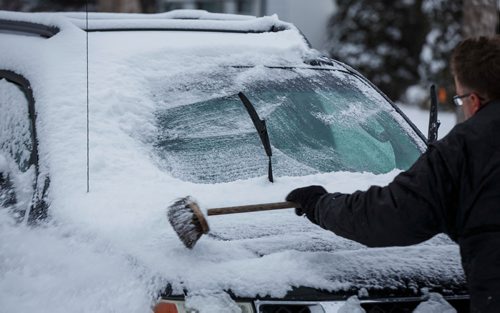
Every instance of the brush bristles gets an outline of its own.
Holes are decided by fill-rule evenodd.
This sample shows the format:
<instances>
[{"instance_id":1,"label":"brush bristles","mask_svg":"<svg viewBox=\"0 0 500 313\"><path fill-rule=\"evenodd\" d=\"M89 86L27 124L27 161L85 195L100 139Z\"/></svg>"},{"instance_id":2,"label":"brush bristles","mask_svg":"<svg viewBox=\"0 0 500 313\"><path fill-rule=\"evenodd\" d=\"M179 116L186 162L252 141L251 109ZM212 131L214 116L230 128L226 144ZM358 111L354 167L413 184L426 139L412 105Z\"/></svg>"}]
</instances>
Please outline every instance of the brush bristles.
<instances>
[{"instance_id":1,"label":"brush bristles","mask_svg":"<svg viewBox=\"0 0 500 313\"><path fill-rule=\"evenodd\" d=\"M188 197L185 198L182 198L173 203L169 208L167 214L168 220L180 239L187 248L191 249L202 235L204 231L197 216L194 213L190 205L194 201Z\"/></svg>"}]
</instances>

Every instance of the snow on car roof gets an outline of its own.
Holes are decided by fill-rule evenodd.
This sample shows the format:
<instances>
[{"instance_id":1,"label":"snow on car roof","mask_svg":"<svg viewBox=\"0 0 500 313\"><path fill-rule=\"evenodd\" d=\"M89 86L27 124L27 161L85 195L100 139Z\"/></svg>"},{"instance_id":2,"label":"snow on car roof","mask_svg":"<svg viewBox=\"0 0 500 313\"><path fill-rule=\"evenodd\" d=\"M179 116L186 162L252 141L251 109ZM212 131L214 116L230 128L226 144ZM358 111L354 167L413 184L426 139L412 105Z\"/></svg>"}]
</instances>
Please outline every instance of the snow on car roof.
<instances>
[{"instance_id":1,"label":"snow on car roof","mask_svg":"<svg viewBox=\"0 0 500 313\"><path fill-rule=\"evenodd\" d=\"M203 208L280 201L295 187L320 183L330 191L349 192L389 182L399 171L381 175L342 172L295 177L277 177L274 185L262 177L217 184L198 184L174 178L168 171L160 170L148 140L155 134L154 115L157 105L166 99L154 99L155 88L172 85L189 87L195 77L201 77L200 85L211 85L209 74L228 66L249 65L238 77L240 86L269 74L266 68L271 65L303 66L304 56L312 52L294 27L278 32L251 33L151 32L89 32L89 83L90 193L86 192L86 147L87 137L85 32L74 26L81 22L81 14L32 14L0 12L0 18L33 22L59 27L61 31L49 39L1 34L0 68L15 71L30 80L36 103L41 173L50 173L50 205L51 223L41 228L17 227L4 212L0 212L0 286L2 305L9 311L66 312L70 309L77 312L144 312L168 283L180 294L185 287L192 292L214 294L230 289L240 296L283 296L294 287L303 286L336 290L352 287L399 288L401 283L396 277L406 276L416 286L419 278L433 277L460 282L463 276L456 246L442 238L416 247L370 250L315 227L289 210L269 214L261 213L209 218L214 236L204 236L192 251L184 247L168 224L165 213L166 207L176 198L192 194ZM229 21L219 21L217 15L210 15L215 20L203 22L243 25L264 29L278 20L274 17L261 19L228 17ZM142 18L107 14L92 16L94 23L100 17L109 18L105 23L140 26ZM167 22L194 23L198 20L173 20ZM182 16L183 12L177 12L172 16ZM287 77L266 77L278 80Z\"/></svg>"},{"instance_id":2,"label":"snow on car roof","mask_svg":"<svg viewBox=\"0 0 500 313\"><path fill-rule=\"evenodd\" d=\"M162 13L146 14L139 14L135 13L131 14L123 13L103 13L89 12L89 20L96 20L100 19L115 20L126 19L124 20L137 19L143 20L148 19L188 19L211 20L226 20L224 21L251 20L256 19L256 16L220 13L212 13L205 10L192 10L185 9L181 10L174 10ZM69 17L79 19L86 19L86 14L82 12L63 12L61 13L57 13Z\"/></svg>"},{"instance_id":3,"label":"snow on car roof","mask_svg":"<svg viewBox=\"0 0 500 313\"><path fill-rule=\"evenodd\" d=\"M134 14L100 13L90 12L88 15L88 22L86 13L77 12L63 13L25 13L0 11L0 19L36 23L48 26L52 26L64 29L71 23L82 29L87 29L91 31L100 30L141 29L173 29L209 31L243 32L260 33L273 31L273 32L293 29L297 31L296 27L292 24L284 22L278 19L277 15L260 17L229 14L220 14L212 13L202 10L175 10L170 12L153 14Z\"/></svg>"},{"instance_id":4,"label":"snow on car roof","mask_svg":"<svg viewBox=\"0 0 500 313\"><path fill-rule=\"evenodd\" d=\"M96 33L120 31L163 31L166 37L168 32L183 31L184 35L174 34L170 37L177 41L183 41L182 45L188 50L204 46L218 49L222 52L225 48L232 53L247 51L255 46L256 52L269 55L268 65L272 65L272 60L277 54L277 50L281 53L295 53L300 55L299 59L294 59L294 62L302 62L306 59L312 59L320 57L320 53L310 47L306 39L293 24L280 21L276 15L262 17L242 16L227 14L215 14L200 10L178 10L170 12L155 14L139 14L89 13L88 30ZM54 34L58 33L59 41L75 44L80 47L85 43L84 32L79 31L87 27L84 13L29 13L0 11L0 21L25 23L20 26L21 32L30 27L35 28L49 28L44 30L50 32L51 28ZM179 44L164 43L163 46L175 49ZM248 36L232 36L225 33L247 33ZM148 42L142 47L146 48L151 45L159 45L153 42ZM241 42L232 45L231 40L237 40ZM118 37L118 34L111 34L109 38ZM27 40L19 39L23 46ZM3 26L0 22L0 34ZM53 49L57 49L57 45L52 45ZM201 34L205 32L213 35ZM190 39L184 40L188 35ZM165 37L165 41L170 39Z\"/></svg>"}]
</instances>

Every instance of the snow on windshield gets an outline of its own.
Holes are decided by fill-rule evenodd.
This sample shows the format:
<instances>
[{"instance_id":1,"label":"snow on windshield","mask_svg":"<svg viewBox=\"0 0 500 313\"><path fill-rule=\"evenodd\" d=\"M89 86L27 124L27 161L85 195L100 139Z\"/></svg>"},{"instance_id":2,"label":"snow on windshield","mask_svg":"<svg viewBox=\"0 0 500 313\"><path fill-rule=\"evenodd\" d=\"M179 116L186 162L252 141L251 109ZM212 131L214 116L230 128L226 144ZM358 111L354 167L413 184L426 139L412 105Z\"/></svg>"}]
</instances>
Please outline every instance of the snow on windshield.
<instances>
[{"instance_id":1,"label":"snow on windshield","mask_svg":"<svg viewBox=\"0 0 500 313\"><path fill-rule=\"evenodd\" d=\"M142 87L151 89L152 99L156 104L157 127L158 131L150 141L163 165L174 177L195 182L210 183L231 181L266 175L268 161L251 120L237 94L242 91L250 100L261 118L265 119L273 152L274 176L301 176L320 172L347 171L386 173L396 168L405 169L411 165L422 151L405 129L395 121L396 112L386 101L373 90L368 90L362 81L345 72L294 68L270 68L264 67L238 68L222 66L178 75L175 82L165 85L164 81L169 79L168 73L150 80L149 86Z\"/></svg>"},{"instance_id":2,"label":"snow on windshield","mask_svg":"<svg viewBox=\"0 0 500 313\"><path fill-rule=\"evenodd\" d=\"M299 177L282 177L272 184L262 177L217 184L197 184L179 180L160 170L148 146L141 138L154 135L154 106L149 89L137 88L150 82L151 77L170 77L156 83L166 86L201 68L229 65L278 65L302 64L302 56L308 52L297 32L248 34L241 38L238 34L134 33L91 33L89 37L90 83L90 193L86 193L86 151L85 34L77 29L67 28L49 40L2 35L0 67L14 70L30 80L37 103L39 145L41 171L50 172L51 182L49 195L51 220L49 224L35 228L16 225L5 212L0 211L0 301L5 312L24 311L51 312L147 312L160 291L169 283L177 293L186 288L195 294L204 290L219 292L229 289L242 296L268 295L282 297L293 287L304 286L337 290L360 284L371 287L389 286L396 289L400 283L393 278L408 274L412 283L429 276L460 283L462 275L457 247L442 237L416 247L370 250L315 227L289 210L209 218L213 236L204 236L193 250L187 250L178 239L166 220L166 207L179 197L190 195L195 197L203 208L281 201L292 188L319 183L331 191L349 192L389 182L399 171L381 175L339 172ZM32 51L39 52L39 58L32 58Z\"/></svg>"}]
</instances>

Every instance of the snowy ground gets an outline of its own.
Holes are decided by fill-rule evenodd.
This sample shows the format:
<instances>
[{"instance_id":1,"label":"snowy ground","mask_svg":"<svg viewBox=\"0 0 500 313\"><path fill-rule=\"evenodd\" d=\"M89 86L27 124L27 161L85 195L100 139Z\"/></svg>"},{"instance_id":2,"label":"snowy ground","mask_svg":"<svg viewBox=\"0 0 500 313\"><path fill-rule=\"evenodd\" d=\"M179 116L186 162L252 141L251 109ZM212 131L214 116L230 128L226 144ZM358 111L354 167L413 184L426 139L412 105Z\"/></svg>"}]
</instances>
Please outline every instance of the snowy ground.
<instances>
[{"instance_id":1,"label":"snowy ground","mask_svg":"<svg viewBox=\"0 0 500 313\"><path fill-rule=\"evenodd\" d=\"M419 109L418 107L405 105L406 104L398 104L399 108L404 112L419 129L426 137L428 133L429 116L429 112L425 110ZM456 118L454 113L450 112L444 112L440 111L438 114L438 119L441 123L438 133L438 138L442 138L453 128L456 123Z\"/></svg>"}]
</instances>

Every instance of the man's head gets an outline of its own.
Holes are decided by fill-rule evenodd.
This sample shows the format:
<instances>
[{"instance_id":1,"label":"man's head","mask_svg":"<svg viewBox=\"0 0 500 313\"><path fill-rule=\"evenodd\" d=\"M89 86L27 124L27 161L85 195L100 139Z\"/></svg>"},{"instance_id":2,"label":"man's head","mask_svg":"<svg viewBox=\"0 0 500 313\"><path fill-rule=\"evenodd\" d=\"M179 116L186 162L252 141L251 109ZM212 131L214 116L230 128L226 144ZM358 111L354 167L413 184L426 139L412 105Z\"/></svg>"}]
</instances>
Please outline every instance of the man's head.
<instances>
[{"instance_id":1,"label":"man's head","mask_svg":"<svg viewBox=\"0 0 500 313\"><path fill-rule=\"evenodd\" d=\"M469 118L477 112L481 106L491 100L500 99L500 35L493 37L486 37L470 38L463 41L454 49L451 60L451 65L452 73L454 77L457 95L462 99L465 119Z\"/></svg>"}]
</instances>

